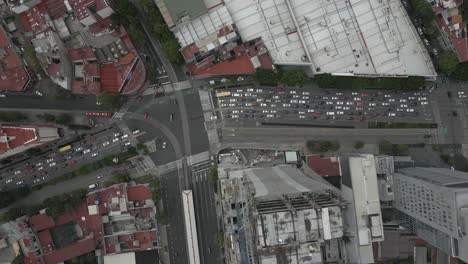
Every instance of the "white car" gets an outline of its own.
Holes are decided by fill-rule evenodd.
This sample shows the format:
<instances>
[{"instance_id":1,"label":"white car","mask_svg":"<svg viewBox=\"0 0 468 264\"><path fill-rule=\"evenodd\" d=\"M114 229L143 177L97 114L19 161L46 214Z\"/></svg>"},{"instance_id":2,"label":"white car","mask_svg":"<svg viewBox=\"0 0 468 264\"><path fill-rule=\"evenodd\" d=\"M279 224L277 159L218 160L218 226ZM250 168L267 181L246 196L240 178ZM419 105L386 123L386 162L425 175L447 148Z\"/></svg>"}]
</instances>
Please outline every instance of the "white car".
<instances>
[{"instance_id":1,"label":"white car","mask_svg":"<svg viewBox=\"0 0 468 264\"><path fill-rule=\"evenodd\" d=\"M461 94L462 95L458 95L458 96L460 99L465 98L467 98L467 95Z\"/></svg>"},{"instance_id":2,"label":"white car","mask_svg":"<svg viewBox=\"0 0 468 264\"><path fill-rule=\"evenodd\" d=\"M277 113L277 110L271 110L270 113Z\"/></svg>"},{"instance_id":3,"label":"white car","mask_svg":"<svg viewBox=\"0 0 468 264\"><path fill-rule=\"evenodd\" d=\"M405 111L410 112L414 112L414 109L409 108Z\"/></svg>"},{"instance_id":4,"label":"white car","mask_svg":"<svg viewBox=\"0 0 468 264\"><path fill-rule=\"evenodd\" d=\"M388 113L388 116L393 117L397 116L396 115L396 113Z\"/></svg>"},{"instance_id":5,"label":"white car","mask_svg":"<svg viewBox=\"0 0 468 264\"><path fill-rule=\"evenodd\" d=\"M363 100L359 97L356 97L352 99L355 101L359 101Z\"/></svg>"},{"instance_id":6,"label":"white car","mask_svg":"<svg viewBox=\"0 0 468 264\"><path fill-rule=\"evenodd\" d=\"M403 112L405 110L401 108L397 108L396 111L399 112Z\"/></svg>"},{"instance_id":7,"label":"white car","mask_svg":"<svg viewBox=\"0 0 468 264\"><path fill-rule=\"evenodd\" d=\"M56 164L57 163L53 162L48 165L51 167L52 167L56 165Z\"/></svg>"},{"instance_id":8,"label":"white car","mask_svg":"<svg viewBox=\"0 0 468 264\"><path fill-rule=\"evenodd\" d=\"M302 99L306 100L310 99L309 96L302 96Z\"/></svg>"},{"instance_id":9,"label":"white car","mask_svg":"<svg viewBox=\"0 0 468 264\"><path fill-rule=\"evenodd\" d=\"M7 96L4 94L0 94L0 98L5 98Z\"/></svg>"},{"instance_id":10,"label":"white car","mask_svg":"<svg viewBox=\"0 0 468 264\"><path fill-rule=\"evenodd\" d=\"M276 115L270 114L269 114L265 117L270 118L272 118Z\"/></svg>"},{"instance_id":11,"label":"white car","mask_svg":"<svg viewBox=\"0 0 468 264\"><path fill-rule=\"evenodd\" d=\"M97 178L98 179L102 179L104 177L102 175L98 175Z\"/></svg>"},{"instance_id":12,"label":"white car","mask_svg":"<svg viewBox=\"0 0 468 264\"><path fill-rule=\"evenodd\" d=\"M256 92L260 93L264 91L261 89L256 89Z\"/></svg>"},{"instance_id":13,"label":"white car","mask_svg":"<svg viewBox=\"0 0 468 264\"><path fill-rule=\"evenodd\" d=\"M344 108L343 106L343 110L350 110L350 107L345 106Z\"/></svg>"},{"instance_id":14,"label":"white car","mask_svg":"<svg viewBox=\"0 0 468 264\"><path fill-rule=\"evenodd\" d=\"M417 98L413 97L408 97L408 100L415 100Z\"/></svg>"},{"instance_id":15,"label":"white car","mask_svg":"<svg viewBox=\"0 0 468 264\"><path fill-rule=\"evenodd\" d=\"M239 110L233 110L232 113L235 114L239 113Z\"/></svg>"},{"instance_id":16,"label":"white car","mask_svg":"<svg viewBox=\"0 0 468 264\"><path fill-rule=\"evenodd\" d=\"M407 102L407 100L405 99L401 99L398 101L403 102Z\"/></svg>"},{"instance_id":17,"label":"white car","mask_svg":"<svg viewBox=\"0 0 468 264\"><path fill-rule=\"evenodd\" d=\"M359 93L355 92L352 92L352 95L357 95Z\"/></svg>"},{"instance_id":18,"label":"white car","mask_svg":"<svg viewBox=\"0 0 468 264\"><path fill-rule=\"evenodd\" d=\"M336 114L338 115L342 115L345 113L342 111L337 111Z\"/></svg>"},{"instance_id":19,"label":"white car","mask_svg":"<svg viewBox=\"0 0 468 264\"><path fill-rule=\"evenodd\" d=\"M42 165L40 168L39 166L37 170L40 171L44 169L44 167Z\"/></svg>"},{"instance_id":20,"label":"white car","mask_svg":"<svg viewBox=\"0 0 468 264\"><path fill-rule=\"evenodd\" d=\"M107 141L102 144L104 147L109 145L111 143Z\"/></svg>"},{"instance_id":21,"label":"white car","mask_svg":"<svg viewBox=\"0 0 468 264\"><path fill-rule=\"evenodd\" d=\"M383 101L382 106L389 106L390 104L386 102L384 102Z\"/></svg>"},{"instance_id":22,"label":"white car","mask_svg":"<svg viewBox=\"0 0 468 264\"><path fill-rule=\"evenodd\" d=\"M235 118L239 118L239 115L233 115L230 117Z\"/></svg>"},{"instance_id":23,"label":"white car","mask_svg":"<svg viewBox=\"0 0 468 264\"><path fill-rule=\"evenodd\" d=\"M132 133L134 135L140 133L140 130L136 129L137 130L133 130Z\"/></svg>"},{"instance_id":24,"label":"white car","mask_svg":"<svg viewBox=\"0 0 468 264\"><path fill-rule=\"evenodd\" d=\"M400 107L405 108L407 108L409 106L405 104L401 104Z\"/></svg>"},{"instance_id":25,"label":"white car","mask_svg":"<svg viewBox=\"0 0 468 264\"><path fill-rule=\"evenodd\" d=\"M463 91L458 91L458 95L461 95L466 93Z\"/></svg>"},{"instance_id":26,"label":"white car","mask_svg":"<svg viewBox=\"0 0 468 264\"><path fill-rule=\"evenodd\" d=\"M20 185L24 183L24 181L22 180L18 182L15 184Z\"/></svg>"},{"instance_id":27,"label":"white car","mask_svg":"<svg viewBox=\"0 0 468 264\"><path fill-rule=\"evenodd\" d=\"M332 100L338 100L338 97L331 97Z\"/></svg>"},{"instance_id":28,"label":"white car","mask_svg":"<svg viewBox=\"0 0 468 264\"><path fill-rule=\"evenodd\" d=\"M247 92L254 92L254 89L253 88L249 88L248 87Z\"/></svg>"},{"instance_id":29,"label":"white car","mask_svg":"<svg viewBox=\"0 0 468 264\"><path fill-rule=\"evenodd\" d=\"M83 150L83 147L79 147L74 151L78 152Z\"/></svg>"},{"instance_id":30,"label":"white car","mask_svg":"<svg viewBox=\"0 0 468 264\"><path fill-rule=\"evenodd\" d=\"M290 103L297 104L298 102L298 100L292 99L294 100L290 100Z\"/></svg>"},{"instance_id":31,"label":"white car","mask_svg":"<svg viewBox=\"0 0 468 264\"><path fill-rule=\"evenodd\" d=\"M219 107L223 107L221 108L226 107L229 105L224 103L223 103L219 105L221 106Z\"/></svg>"},{"instance_id":32,"label":"white car","mask_svg":"<svg viewBox=\"0 0 468 264\"><path fill-rule=\"evenodd\" d=\"M326 112L326 115L330 115L331 116L335 115L335 112Z\"/></svg>"},{"instance_id":33,"label":"white car","mask_svg":"<svg viewBox=\"0 0 468 264\"><path fill-rule=\"evenodd\" d=\"M231 107L235 107L237 105L235 103L231 103L227 106Z\"/></svg>"},{"instance_id":34,"label":"white car","mask_svg":"<svg viewBox=\"0 0 468 264\"><path fill-rule=\"evenodd\" d=\"M336 104L339 105L344 105L344 102L340 101L337 101Z\"/></svg>"},{"instance_id":35,"label":"white car","mask_svg":"<svg viewBox=\"0 0 468 264\"><path fill-rule=\"evenodd\" d=\"M428 102L427 101L423 101L419 104L424 105L428 105Z\"/></svg>"},{"instance_id":36,"label":"white car","mask_svg":"<svg viewBox=\"0 0 468 264\"><path fill-rule=\"evenodd\" d=\"M305 92L307 91L301 93L304 95L310 95L310 92Z\"/></svg>"},{"instance_id":37,"label":"white car","mask_svg":"<svg viewBox=\"0 0 468 264\"><path fill-rule=\"evenodd\" d=\"M39 96L43 96L43 93L39 91L35 91L35 94Z\"/></svg>"},{"instance_id":38,"label":"white car","mask_svg":"<svg viewBox=\"0 0 468 264\"><path fill-rule=\"evenodd\" d=\"M85 149L83 152L83 154L86 154L90 152L92 150L88 149Z\"/></svg>"},{"instance_id":39,"label":"white car","mask_svg":"<svg viewBox=\"0 0 468 264\"><path fill-rule=\"evenodd\" d=\"M316 112L315 111L314 109L308 109L307 112L312 113Z\"/></svg>"},{"instance_id":40,"label":"white car","mask_svg":"<svg viewBox=\"0 0 468 264\"><path fill-rule=\"evenodd\" d=\"M265 103L261 103L260 106L263 107L267 107L267 104Z\"/></svg>"},{"instance_id":41,"label":"white car","mask_svg":"<svg viewBox=\"0 0 468 264\"><path fill-rule=\"evenodd\" d=\"M328 101L327 100L326 105L332 105L334 103L332 101Z\"/></svg>"},{"instance_id":42,"label":"white car","mask_svg":"<svg viewBox=\"0 0 468 264\"><path fill-rule=\"evenodd\" d=\"M391 102L395 102L395 99L391 98L387 101Z\"/></svg>"},{"instance_id":43,"label":"white car","mask_svg":"<svg viewBox=\"0 0 468 264\"><path fill-rule=\"evenodd\" d=\"M18 170L14 172L14 175L17 175L21 173L21 170Z\"/></svg>"},{"instance_id":44,"label":"white car","mask_svg":"<svg viewBox=\"0 0 468 264\"><path fill-rule=\"evenodd\" d=\"M354 105L354 102L346 102L346 105Z\"/></svg>"},{"instance_id":45,"label":"white car","mask_svg":"<svg viewBox=\"0 0 468 264\"><path fill-rule=\"evenodd\" d=\"M270 113L270 111L268 110L263 110L262 113Z\"/></svg>"},{"instance_id":46,"label":"white car","mask_svg":"<svg viewBox=\"0 0 468 264\"><path fill-rule=\"evenodd\" d=\"M115 133L114 132L114 137L117 137L121 135L121 133L119 132Z\"/></svg>"},{"instance_id":47,"label":"white car","mask_svg":"<svg viewBox=\"0 0 468 264\"><path fill-rule=\"evenodd\" d=\"M93 157L97 157L99 155L96 151L96 153L94 153L90 156Z\"/></svg>"},{"instance_id":48,"label":"white car","mask_svg":"<svg viewBox=\"0 0 468 264\"><path fill-rule=\"evenodd\" d=\"M243 89L237 89L236 91L239 93L243 92Z\"/></svg>"},{"instance_id":49,"label":"white car","mask_svg":"<svg viewBox=\"0 0 468 264\"><path fill-rule=\"evenodd\" d=\"M51 158L49 159L47 159L46 162L49 163L53 161L55 159Z\"/></svg>"},{"instance_id":50,"label":"white car","mask_svg":"<svg viewBox=\"0 0 468 264\"><path fill-rule=\"evenodd\" d=\"M41 162L38 163L34 166L38 167L43 165L43 163Z\"/></svg>"},{"instance_id":51,"label":"white car","mask_svg":"<svg viewBox=\"0 0 468 264\"><path fill-rule=\"evenodd\" d=\"M374 106L375 108L376 104L377 103L369 103L369 106Z\"/></svg>"},{"instance_id":52,"label":"white car","mask_svg":"<svg viewBox=\"0 0 468 264\"><path fill-rule=\"evenodd\" d=\"M335 106L335 109L338 110L339 109L340 110L344 107L337 105L339 106Z\"/></svg>"},{"instance_id":53,"label":"white car","mask_svg":"<svg viewBox=\"0 0 468 264\"><path fill-rule=\"evenodd\" d=\"M303 115L299 115L300 120L301 119L305 119L306 117Z\"/></svg>"},{"instance_id":54,"label":"white car","mask_svg":"<svg viewBox=\"0 0 468 264\"><path fill-rule=\"evenodd\" d=\"M391 96L392 95L386 94L385 93L384 98L390 98Z\"/></svg>"},{"instance_id":55,"label":"white car","mask_svg":"<svg viewBox=\"0 0 468 264\"><path fill-rule=\"evenodd\" d=\"M12 179L8 179L4 182L6 182L6 184L8 184L12 182L14 180Z\"/></svg>"},{"instance_id":56,"label":"white car","mask_svg":"<svg viewBox=\"0 0 468 264\"><path fill-rule=\"evenodd\" d=\"M129 135L127 134L125 134L121 136L121 140L122 139L128 138Z\"/></svg>"},{"instance_id":57,"label":"white car","mask_svg":"<svg viewBox=\"0 0 468 264\"><path fill-rule=\"evenodd\" d=\"M234 99L230 99L229 102L236 102L238 100L236 99L232 98Z\"/></svg>"},{"instance_id":58,"label":"white car","mask_svg":"<svg viewBox=\"0 0 468 264\"><path fill-rule=\"evenodd\" d=\"M233 96L235 97L239 97L242 95L239 93L234 93Z\"/></svg>"},{"instance_id":59,"label":"white car","mask_svg":"<svg viewBox=\"0 0 468 264\"><path fill-rule=\"evenodd\" d=\"M296 94L296 91L295 90L291 90L290 93L291 94Z\"/></svg>"},{"instance_id":60,"label":"white car","mask_svg":"<svg viewBox=\"0 0 468 264\"><path fill-rule=\"evenodd\" d=\"M282 107L291 107L291 104L286 103L282 105L284 106Z\"/></svg>"},{"instance_id":61,"label":"white car","mask_svg":"<svg viewBox=\"0 0 468 264\"><path fill-rule=\"evenodd\" d=\"M130 146L132 144L130 142L126 141L124 144L124 146Z\"/></svg>"},{"instance_id":62,"label":"white car","mask_svg":"<svg viewBox=\"0 0 468 264\"><path fill-rule=\"evenodd\" d=\"M299 102L298 100L299 104L305 104L307 102L304 100L299 100Z\"/></svg>"},{"instance_id":63,"label":"white car","mask_svg":"<svg viewBox=\"0 0 468 264\"><path fill-rule=\"evenodd\" d=\"M428 99L425 97L420 97L419 96L418 101L425 101Z\"/></svg>"}]
</instances>

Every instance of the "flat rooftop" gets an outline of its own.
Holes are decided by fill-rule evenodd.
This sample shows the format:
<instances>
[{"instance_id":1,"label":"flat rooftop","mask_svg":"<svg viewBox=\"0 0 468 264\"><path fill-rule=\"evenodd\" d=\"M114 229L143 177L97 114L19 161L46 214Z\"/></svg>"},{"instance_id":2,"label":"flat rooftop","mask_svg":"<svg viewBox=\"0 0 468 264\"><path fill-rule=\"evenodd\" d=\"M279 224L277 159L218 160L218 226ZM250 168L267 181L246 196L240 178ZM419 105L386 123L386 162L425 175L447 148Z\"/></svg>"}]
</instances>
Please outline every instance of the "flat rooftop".
<instances>
[{"instance_id":1,"label":"flat rooftop","mask_svg":"<svg viewBox=\"0 0 468 264\"><path fill-rule=\"evenodd\" d=\"M312 178L306 175L298 169L288 165L282 165L280 166L248 169L230 172L231 173L237 173L244 174L251 182L255 190L255 197L258 198L266 196L276 196L286 194L291 194L314 191L324 191L334 189L326 181L321 179L319 176Z\"/></svg>"},{"instance_id":2,"label":"flat rooftop","mask_svg":"<svg viewBox=\"0 0 468 264\"><path fill-rule=\"evenodd\" d=\"M268 49L276 65L299 65L310 66L315 73L331 73L339 75L373 75L390 76L399 75L436 76L435 71L431 61L411 23L405 10L399 0L385 0L381 1L363 0L332 0L328 1L290 0L265 0L258 2L239 0L226 0L225 4L243 40L248 41L261 37Z\"/></svg>"},{"instance_id":3,"label":"flat rooftop","mask_svg":"<svg viewBox=\"0 0 468 264\"><path fill-rule=\"evenodd\" d=\"M192 0L188 1L184 0L162 0L165 2L166 6L174 21L177 21L186 16L190 18L194 18L202 14L208 10L203 0Z\"/></svg>"}]
</instances>

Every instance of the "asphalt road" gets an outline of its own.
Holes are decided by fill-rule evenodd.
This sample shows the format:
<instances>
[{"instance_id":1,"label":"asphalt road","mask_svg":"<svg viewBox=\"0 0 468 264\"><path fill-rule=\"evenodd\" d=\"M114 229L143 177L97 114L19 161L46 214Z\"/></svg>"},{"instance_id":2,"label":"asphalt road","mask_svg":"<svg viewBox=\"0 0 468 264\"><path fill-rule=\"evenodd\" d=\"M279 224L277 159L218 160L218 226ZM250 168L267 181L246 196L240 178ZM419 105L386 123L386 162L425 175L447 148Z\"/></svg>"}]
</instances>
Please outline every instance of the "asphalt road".
<instances>
[{"instance_id":1,"label":"asphalt road","mask_svg":"<svg viewBox=\"0 0 468 264\"><path fill-rule=\"evenodd\" d=\"M322 128L283 127L271 127L265 126L263 127L255 127L223 128L222 131L223 142L228 144L237 143L248 143L257 144L262 143L267 145L274 143L289 143L304 142L310 140L318 140L322 139L335 140L355 141L359 140L368 143L377 143L384 139L393 143L408 144L424 142L430 144L433 138L424 138L425 133L431 135L437 132L432 129L344 129Z\"/></svg>"},{"instance_id":2,"label":"asphalt road","mask_svg":"<svg viewBox=\"0 0 468 264\"><path fill-rule=\"evenodd\" d=\"M169 224L166 228L168 240L168 246L170 263L188 263L187 248L185 233L184 219L182 201L182 194L180 191L180 185L177 171L173 171L161 176L161 195L165 209L169 217Z\"/></svg>"},{"instance_id":3,"label":"asphalt road","mask_svg":"<svg viewBox=\"0 0 468 264\"><path fill-rule=\"evenodd\" d=\"M194 203L196 218L201 263L212 264L220 263L220 249L217 243L218 226L216 208L213 185L208 178L208 173L211 167L211 161L207 159L207 161L192 165L192 186L194 197Z\"/></svg>"},{"instance_id":4,"label":"asphalt road","mask_svg":"<svg viewBox=\"0 0 468 264\"><path fill-rule=\"evenodd\" d=\"M56 147L53 151L49 151L41 155L34 156L12 166L3 168L0 172L0 185L2 188L9 189L27 185L31 186L48 181L56 177L77 169L83 164L87 164L111 154L121 152L123 139L116 142L111 141L114 137L114 133L119 132L117 128L111 128L94 135L86 135L83 140L78 141L72 144L73 148L65 152L60 152ZM103 146L104 142L109 142L107 146ZM82 151L89 149L88 154ZM95 152L98 156L91 157Z\"/></svg>"}]
</instances>

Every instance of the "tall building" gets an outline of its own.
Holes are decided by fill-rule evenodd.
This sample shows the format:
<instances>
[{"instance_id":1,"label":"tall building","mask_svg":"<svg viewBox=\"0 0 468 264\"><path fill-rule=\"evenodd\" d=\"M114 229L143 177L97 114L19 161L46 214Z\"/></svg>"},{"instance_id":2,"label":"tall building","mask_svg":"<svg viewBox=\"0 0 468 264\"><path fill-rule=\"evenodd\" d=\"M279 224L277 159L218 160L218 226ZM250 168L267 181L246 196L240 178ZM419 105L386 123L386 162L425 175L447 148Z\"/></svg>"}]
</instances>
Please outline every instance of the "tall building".
<instances>
[{"instance_id":1,"label":"tall building","mask_svg":"<svg viewBox=\"0 0 468 264\"><path fill-rule=\"evenodd\" d=\"M467 234L468 224L468 173L439 168L424 168L416 167L414 168L406 168L398 170L394 175L393 182L394 200L393 204L396 209L396 217L400 225L412 232L430 244L437 247L450 256L456 257L468 263L468 238Z\"/></svg>"},{"instance_id":2,"label":"tall building","mask_svg":"<svg viewBox=\"0 0 468 264\"><path fill-rule=\"evenodd\" d=\"M377 172L381 170L379 163L373 155L353 155L349 156L344 156L340 157L342 169L342 184L341 189L343 198L350 203L351 210L345 210L344 219L347 225L349 243L346 243L346 251L350 263L373 263L375 258L373 250L373 242L380 242L384 240L383 225L379 194Z\"/></svg>"},{"instance_id":3,"label":"tall building","mask_svg":"<svg viewBox=\"0 0 468 264\"><path fill-rule=\"evenodd\" d=\"M344 249L344 230L343 211L346 207L345 203L340 197L338 190L317 175L307 175L302 171L292 166L286 165L258 168L220 168L220 181L222 200L226 263L259 264L274 264L336 263L345 262L346 256Z\"/></svg>"}]
</instances>

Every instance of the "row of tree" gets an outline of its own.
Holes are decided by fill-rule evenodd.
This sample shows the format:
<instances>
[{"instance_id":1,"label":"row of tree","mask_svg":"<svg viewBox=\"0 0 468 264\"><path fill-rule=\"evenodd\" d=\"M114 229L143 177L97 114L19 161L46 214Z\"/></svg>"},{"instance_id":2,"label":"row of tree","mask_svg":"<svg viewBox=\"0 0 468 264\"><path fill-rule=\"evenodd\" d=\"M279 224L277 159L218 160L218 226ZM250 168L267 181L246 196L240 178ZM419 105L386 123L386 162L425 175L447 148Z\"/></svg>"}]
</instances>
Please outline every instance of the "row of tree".
<instances>
[{"instance_id":1,"label":"row of tree","mask_svg":"<svg viewBox=\"0 0 468 264\"><path fill-rule=\"evenodd\" d=\"M280 84L288 86L302 86L307 83L311 79L307 75L302 69L286 70L282 71L281 69L276 71L263 69L258 68L253 76L254 80L260 84L265 85L272 85L276 86L276 85Z\"/></svg>"}]
</instances>

